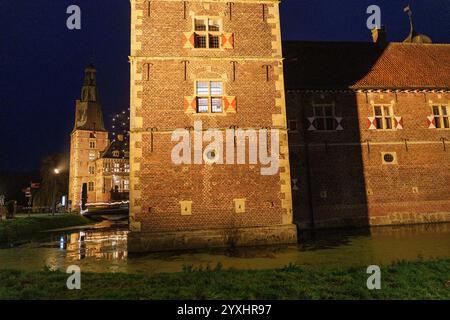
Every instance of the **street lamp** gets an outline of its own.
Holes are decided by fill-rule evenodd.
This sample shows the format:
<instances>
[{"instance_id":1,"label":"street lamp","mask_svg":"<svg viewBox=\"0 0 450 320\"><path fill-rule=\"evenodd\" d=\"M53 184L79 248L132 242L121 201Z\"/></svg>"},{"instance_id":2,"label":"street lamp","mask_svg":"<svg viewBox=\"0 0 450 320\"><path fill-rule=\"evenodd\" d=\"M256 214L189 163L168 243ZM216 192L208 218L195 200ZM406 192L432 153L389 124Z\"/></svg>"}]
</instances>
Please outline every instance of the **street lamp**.
<instances>
[{"instance_id":1,"label":"street lamp","mask_svg":"<svg viewBox=\"0 0 450 320\"><path fill-rule=\"evenodd\" d=\"M58 168L56 168L53 170L54 174L54 185L52 199L52 213L53 217L55 215L56 207L55 199L56 195L57 176L60 172L60 170Z\"/></svg>"}]
</instances>

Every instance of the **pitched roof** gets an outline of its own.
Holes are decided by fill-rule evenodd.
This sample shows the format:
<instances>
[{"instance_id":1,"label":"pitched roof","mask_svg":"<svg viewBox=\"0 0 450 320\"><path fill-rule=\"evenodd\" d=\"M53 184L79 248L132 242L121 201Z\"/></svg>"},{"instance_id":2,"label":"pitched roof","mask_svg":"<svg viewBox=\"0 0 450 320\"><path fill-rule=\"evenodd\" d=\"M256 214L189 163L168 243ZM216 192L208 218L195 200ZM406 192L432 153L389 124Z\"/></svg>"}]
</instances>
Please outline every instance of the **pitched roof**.
<instances>
[{"instance_id":1,"label":"pitched roof","mask_svg":"<svg viewBox=\"0 0 450 320\"><path fill-rule=\"evenodd\" d=\"M286 89L424 89L450 89L450 44L418 44L390 43L383 47L374 43L364 42L293 42L289 41L284 43Z\"/></svg>"},{"instance_id":2,"label":"pitched roof","mask_svg":"<svg viewBox=\"0 0 450 320\"><path fill-rule=\"evenodd\" d=\"M129 159L129 146L128 141L124 140L120 140L116 139L118 140L113 140L108 147L103 153L100 158L119 159ZM118 156L114 156L114 151L118 151L119 152Z\"/></svg>"}]
</instances>

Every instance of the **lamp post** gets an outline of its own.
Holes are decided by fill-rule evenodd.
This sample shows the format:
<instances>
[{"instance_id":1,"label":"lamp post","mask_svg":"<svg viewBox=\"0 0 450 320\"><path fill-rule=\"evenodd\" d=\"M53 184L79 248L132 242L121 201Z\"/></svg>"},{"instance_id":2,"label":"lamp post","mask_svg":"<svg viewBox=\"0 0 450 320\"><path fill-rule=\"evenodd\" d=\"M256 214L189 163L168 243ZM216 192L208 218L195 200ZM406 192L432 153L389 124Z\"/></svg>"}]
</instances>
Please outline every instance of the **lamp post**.
<instances>
[{"instance_id":1,"label":"lamp post","mask_svg":"<svg viewBox=\"0 0 450 320\"><path fill-rule=\"evenodd\" d=\"M58 174L59 176L60 170L56 168L52 171L54 171L54 185L52 199L52 213L53 217L55 215L56 207L55 199L56 195L57 178Z\"/></svg>"}]
</instances>

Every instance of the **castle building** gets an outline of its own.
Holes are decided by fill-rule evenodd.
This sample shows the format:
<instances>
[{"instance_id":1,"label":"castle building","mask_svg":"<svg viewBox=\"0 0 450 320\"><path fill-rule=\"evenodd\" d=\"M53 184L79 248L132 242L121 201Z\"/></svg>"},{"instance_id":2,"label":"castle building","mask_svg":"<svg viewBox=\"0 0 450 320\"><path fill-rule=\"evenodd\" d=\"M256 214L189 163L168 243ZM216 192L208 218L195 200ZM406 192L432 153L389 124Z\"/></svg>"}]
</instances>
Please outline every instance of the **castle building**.
<instances>
[{"instance_id":1,"label":"castle building","mask_svg":"<svg viewBox=\"0 0 450 320\"><path fill-rule=\"evenodd\" d=\"M80 210L83 185L86 185L88 193L88 203L107 203L118 200L128 200L129 182L129 155L128 144L123 135L119 135L111 142L109 138L109 133L105 128L96 79L96 68L90 64L85 70L85 77L80 100L76 101L75 125L71 135L69 183L69 201L74 212Z\"/></svg>"},{"instance_id":2,"label":"castle building","mask_svg":"<svg viewBox=\"0 0 450 320\"><path fill-rule=\"evenodd\" d=\"M128 242L130 252L238 245L289 243L296 242L296 227L293 223L290 173L279 8L279 0L200 1L131 0L131 97L130 162L131 166L130 187L130 233ZM173 132L184 128L190 133L188 145L195 145L195 136L213 129L224 131L230 128L260 130L277 129L280 133L279 171L273 175L261 175L261 163L234 164L208 163L207 157L214 157L226 147L204 153L195 149L193 156L203 164L175 164L171 153L176 143L172 141ZM232 155L237 145L233 144L226 154Z\"/></svg>"},{"instance_id":3,"label":"castle building","mask_svg":"<svg viewBox=\"0 0 450 320\"><path fill-rule=\"evenodd\" d=\"M450 44L432 44L431 38L416 31L409 10L411 31L403 43L387 43L385 29L372 30L373 42L281 42L279 0L245 0L227 1L131 0L131 38L130 219L129 252L135 252L238 245L291 243L296 241L296 229L359 226L405 224L450 221L450 117ZM238 129L280 130L279 172L270 176L261 175L261 164L207 162L220 153L234 154ZM212 129L228 132L232 128L232 149L225 147L203 152L204 140L196 150L196 138ZM174 161L174 134L178 129L187 132L189 153L182 156L202 160L195 164Z\"/></svg>"},{"instance_id":4,"label":"castle building","mask_svg":"<svg viewBox=\"0 0 450 320\"><path fill-rule=\"evenodd\" d=\"M450 44L432 44L428 36L417 34L411 22L411 33L403 43L387 43L381 29L373 31L376 43L352 42L284 42L286 87L293 194L293 204L296 223L302 228L316 228L408 224L450 221Z\"/></svg>"}]
</instances>

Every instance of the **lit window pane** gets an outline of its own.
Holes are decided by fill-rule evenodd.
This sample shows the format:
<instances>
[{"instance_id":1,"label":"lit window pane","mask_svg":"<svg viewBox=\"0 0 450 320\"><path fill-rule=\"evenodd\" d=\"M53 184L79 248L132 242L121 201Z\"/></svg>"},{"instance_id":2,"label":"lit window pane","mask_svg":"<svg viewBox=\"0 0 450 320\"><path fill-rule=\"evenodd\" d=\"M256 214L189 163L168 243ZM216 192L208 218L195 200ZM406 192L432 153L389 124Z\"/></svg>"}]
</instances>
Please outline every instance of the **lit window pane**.
<instances>
[{"instance_id":1,"label":"lit window pane","mask_svg":"<svg viewBox=\"0 0 450 320\"><path fill-rule=\"evenodd\" d=\"M195 30L198 31L206 31L206 25L205 20L197 19L195 19Z\"/></svg>"},{"instance_id":2,"label":"lit window pane","mask_svg":"<svg viewBox=\"0 0 450 320\"><path fill-rule=\"evenodd\" d=\"M447 114L447 109L444 105L442 108L442 113L445 117Z\"/></svg>"},{"instance_id":3,"label":"lit window pane","mask_svg":"<svg viewBox=\"0 0 450 320\"><path fill-rule=\"evenodd\" d=\"M197 100L198 104L197 109L198 107L198 113L207 113L208 111L208 98L198 98Z\"/></svg>"},{"instance_id":4,"label":"lit window pane","mask_svg":"<svg viewBox=\"0 0 450 320\"><path fill-rule=\"evenodd\" d=\"M391 115L390 114L390 108L388 107L384 107L384 114L387 116Z\"/></svg>"},{"instance_id":5,"label":"lit window pane","mask_svg":"<svg viewBox=\"0 0 450 320\"><path fill-rule=\"evenodd\" d=\"M209 83L207 82L197 82L197 95L209 95Z\"/></svg>"},{"instance_id":6,"label":"lit window pane","mask_svg":"<svg viewBox=\"0 0 450 320\"><path fill-rule=\"evenodd\" d=\"M220 24L218 20L209 20L209 31L218 32L220 31Z\"/></svg>"},{"instance_id":7,"label":"lit window pane","mask_svg":"<svg viewBox=\"0 0 450 320\"><path fill-rule=\"evenodd\" d=\"M223 90L222 89L222 82L211 82L211 95L222 95Z\"/></svg>"},{"instance_id":8,"label":"lit window pane","mask_svg":"<svg viewBox=\"0 0 450 320\"><path fill-rule=\"evenodd\" d=\"M215 113L221 113L222 111L222 98L212 98L212 112Z\"/></svg>"}]
</instances>

